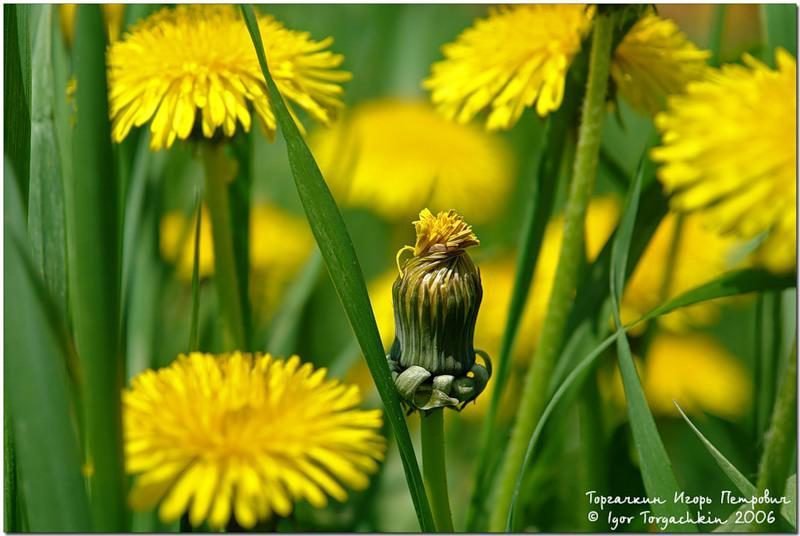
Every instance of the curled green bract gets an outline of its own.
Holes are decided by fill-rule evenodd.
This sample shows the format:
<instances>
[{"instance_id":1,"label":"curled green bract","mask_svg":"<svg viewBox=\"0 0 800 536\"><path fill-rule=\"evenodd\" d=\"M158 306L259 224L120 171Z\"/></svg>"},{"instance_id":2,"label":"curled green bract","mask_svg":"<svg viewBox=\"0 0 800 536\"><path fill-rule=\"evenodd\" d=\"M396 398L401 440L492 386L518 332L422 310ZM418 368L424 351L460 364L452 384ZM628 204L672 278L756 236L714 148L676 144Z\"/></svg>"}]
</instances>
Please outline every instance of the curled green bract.
<instances>
[{"instance_id":1,"label":"curled green bract","mask_svg":"<svg viewBox=\"0 0 800 536\"><path fill-rule=\"evenodd\" d=\"M491 363L487 354L473 347L474 331L482 296L480 272L465 249L479 243L471 228L453 211L435 216L425 209L416 223L417 244L414 248L414 255L405 262L393 287L393 297L396 339L387 357L399 394L412 411L416 409L425 411L443 407L462 408L484 390L491 375ZM483 363L476 362L476 355L480 356Z\"/></svg>"}]
</instances>

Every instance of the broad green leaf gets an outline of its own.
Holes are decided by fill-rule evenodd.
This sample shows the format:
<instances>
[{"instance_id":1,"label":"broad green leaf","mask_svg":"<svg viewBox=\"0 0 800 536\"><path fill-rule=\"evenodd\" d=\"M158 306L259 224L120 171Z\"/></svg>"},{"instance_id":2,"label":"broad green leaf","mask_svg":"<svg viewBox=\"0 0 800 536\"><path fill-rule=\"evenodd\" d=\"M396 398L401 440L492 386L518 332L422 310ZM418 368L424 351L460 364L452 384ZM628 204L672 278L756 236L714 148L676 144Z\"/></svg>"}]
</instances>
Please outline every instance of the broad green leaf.
<instances>
[{"instance_id":1,"label":"broad green leaf","mask_svg":"<svg viewBox=\"0 0 800 536\"><path fill-rule=\"evenodd\" d=\"M628 340L622 325L619 311L627 270L628 256L635 224L641 190L642 172L643 165L640 165L640 170L632 186L614 242L611 259L610 290L614 317L617 328L616 339L619 364L633 436L639 457L642 477L646 491L650 497L660 497L667 500L664 504L655 503L650 506L656 515L673 516L677 519L690 512L687 507L670 500L681 490L672 470L672 466L657 429L654 419L650 410L634 364ZM697 530L693 525L683 524L669 524L669 530L677 532L685 532Z\"/></svg>"},{"instance_id":2,"label":"broad green leaf","mask_svg":"<svg viewBox=\"0 0 800 536\"><path fill-rule=\"evenodd\" d=\"M87 532L92 529L87 498L81 471L81 459L75 414L70 401L65 355L47 308L52 305L46 298L46 291L35 270L26 246L27 242L22 205L10 167L6 160L4 189L5 225L4 265L5 317L4 364L7 404L5 412L10 412L18 471L18 496L22 497L29 530L36 532Z\"/></svg>"},{"instance_id":3,"label":"broad green leaf","mask_svg":"<svg viewBox=\"0 0 800 536\"><path fill-rule=\"evenodd\" d=\"M65 317L67 299L66 266L66 240L64 228L64 197L53 110L54 97L53 92L54 79L53 72L51 36L52 18L52 5L41 5L38 20L38 27L33 44L31 115L31 151L28 198L28 231L33 259L39 273L55 302L61 309L58 314Z\"/></svg>"},{"instance_id":4,"label":"broad green leaf","mask_svg":"<svg viewBox=\"0 0 800 536\"><path fill-rule=\"evenodd\" d=\"M252 6L242 5L242 11L256 51L267 86L269 99L286 143L289 160L298 193L334 286L360 345L385 408L386 416L397 440L409 488L422 530L428 532L435 530L430 508L401 406L387 363L358 259L341 215L312 155L288 110L278 89L269 72L260 33Z\"/></svg>"},{"instance_id":5,"label":"broad green leaf","mask_svg":"<svg viewBox=\"0 0 800 536\"><path fill-rule=\"evenodd\" d=\"M83 367L84 394L89 458L94 470L90 481L93 528L98 531L114 532L126 529L125 484L123 472L120 394L124 369L119 340L120 320L120 266L118 236L117 182L113 163L108 108L105 53L105 32L100 6L83 4L78 6L74 50L74 70L77 83L75 101L77 109L73 141L73 172L65 190L68 242L69 288L76 345Z\"/></svg>"}]
</instances>

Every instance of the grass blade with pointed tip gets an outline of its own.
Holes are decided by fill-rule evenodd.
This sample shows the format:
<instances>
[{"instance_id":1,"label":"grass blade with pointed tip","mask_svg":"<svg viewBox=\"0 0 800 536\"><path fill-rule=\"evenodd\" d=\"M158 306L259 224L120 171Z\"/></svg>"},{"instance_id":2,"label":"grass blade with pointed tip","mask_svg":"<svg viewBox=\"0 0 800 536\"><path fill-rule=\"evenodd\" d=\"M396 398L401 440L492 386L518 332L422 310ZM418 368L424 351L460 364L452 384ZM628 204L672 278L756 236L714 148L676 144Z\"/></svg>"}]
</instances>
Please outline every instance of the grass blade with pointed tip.
<instances>
[{"instance_id":1,"label":"grass blade with pointed tip","mask_svg":"<svg viewBox=\"0 0 800 536\"><path fill-rule=\"evenodd\" d=\"M20 475L18 495L23 497L28 529L35 532L86 532L92 529L84 483L80 473L81 458L74 412L70 400L65 358L48 307L53 306L45 297L47 292L37 275L26 247L27 242L22 205L10 167L6 160L4 189L5 225L4 265L5 317L4 363L6 396L9 403L5 408L11 415L16 457Z\"/></svg>"},{"instance_id":2,"label":"grass blade with pointed tip","mask_svg":"<svg viewBox=\"0 0 800 536\"><path fill-rule=\"evenodd\" d=\"M397 440L409 488L421 528L425 532L435 531L431 511L399 399L392 380L369 299L366 286L355 251L342 217L313 157L289 112L269 72L260 33L253 9L250 5L241 5L242 11L256 51L267 86L270 102L285 140L293 177L308 220L340 300L358 340L384 405L387 418Z\"/></svg>"},{"instance_id":3,"label":"grass blade with pointed tip","mask_svg":"<svg viewBox=\"0 0 800 536\"><path fill-rule=\"evenodd\" d=\"M125 530L125 513L120 394L124 370L119 341L120 323L120 273L117 207L117 182L113 163L107 94L104 24L99 4L78 6L74 50L74 70L77 83L75 98L77 110L73 141L73 174L65 189L68 241L69 288L76 345L83 365L84 401L89 452L94 472L90 483L94 530L108 532Z\"/></svg>"},{"instance_id":4,"label":"grass blade with pointed tip","mask_svg":"<svg viewBox=\"0 0 800 536\"><path fill-rule=\"evenodd\" d=\"M729 461L724 456L699 430L691 421L677 402L673 401L678 410L683 418L698 437L722 470L736 486L745 497L750 497L754 495L756 490L755 486Z\"/></svg>"},{"instance_id":5,"label":"grass blade with pointed tip","mask_svg":"<svg viewBox=\"0 0 800 536\"><path fill-rule=\"evenodd\" d=\"M627 271L628 255L632 239L641 190L642 173L639 173L633 183L621 221L617 231L612 249L610 281L610 292L614 317L617 328L616 337L618 358L632 432L639 457L643 482L649 496L665 498L666 504L652 503L652 511L657 515L674 517L678 519L690 511L685 506L671 500L681 490L673 473L671 463L661 440L637 373L626 334L621 323L619 310ZM696 531L695 525L670 523L667 530L678 532Z\"/></svg>"},{"instance_id":6,"label":"grass blade with pointed tip","mask_svg":"<svg viewBox=\"0 0 800 536\"><path fill-rule=\"evenodd\" d=\"M715 460L720 468L736 486L744 498L754 497L757 493L756 486L751 483L700 431L693 423L678 404L674 402L681 415ZM794 514L782 508L781 513L785 520L796 530L796 524ZM787 481L787 489L794 489L792 482L792 476Z\"/></svg>"},{"instance_id":7,"label":"grass blade with pointed tip","mask_svg":"<svg viewBox=\"0 0 800 536\"><path fill-rule=\"evenodd\" d=\"M704 301L764 290L754 283L763 283L770 289L794 287L794 279L786 277L743 278L750 284L719 283L720 280L728 280L730 276L725 276L698 288L692 289L662 305L658 306L641 318L624 326L625 331L647 320L651 320L680 308ZM507 523L506 530L511 532L517 499L522 481L522 475L526 474L546 422L557 406L564 400L567 402L572 399L566 396L569 392L577 392L577 389L570 391L571 387L579 385L580 379L587 377L583 374L610 345L616 340L616 333L603 340L575 366L560 384L549 401L527 447L525 460L516 483L514 499ZM736 272L733 279L738 281L740 273Z\"/></svg>"}]
</instances>

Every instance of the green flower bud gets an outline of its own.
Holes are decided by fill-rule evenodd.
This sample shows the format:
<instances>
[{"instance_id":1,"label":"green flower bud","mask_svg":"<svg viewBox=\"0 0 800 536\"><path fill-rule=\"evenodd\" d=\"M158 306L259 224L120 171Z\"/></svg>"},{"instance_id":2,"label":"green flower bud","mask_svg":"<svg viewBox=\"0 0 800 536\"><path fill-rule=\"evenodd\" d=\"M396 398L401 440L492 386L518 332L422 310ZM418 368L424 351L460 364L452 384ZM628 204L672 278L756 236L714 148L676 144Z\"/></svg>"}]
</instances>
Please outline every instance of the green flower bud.
<instances>
[{"instance_id":1,"label":"green flower bud","mask_svg":"<svg viewBox=\"0 0 800 536\"><path fill-rule=\"evenodd\" d=\"M475 399L485 387L492 371L488 355L473 348L474 331L482 296L480 271L465 250L480 243L471 228L454 210L434 216L425 208L415 224L417 239L415 247L407 246L399 251L398 258L405 251L413 249L414 255L405 262L393 287L393 297L396 339L388 357L398 390L405 402L415 409L427 410L439 407L462 407L468 402ZM483 357L486 367L476 362L476 353Z\"/></svg>"}]
</instances>

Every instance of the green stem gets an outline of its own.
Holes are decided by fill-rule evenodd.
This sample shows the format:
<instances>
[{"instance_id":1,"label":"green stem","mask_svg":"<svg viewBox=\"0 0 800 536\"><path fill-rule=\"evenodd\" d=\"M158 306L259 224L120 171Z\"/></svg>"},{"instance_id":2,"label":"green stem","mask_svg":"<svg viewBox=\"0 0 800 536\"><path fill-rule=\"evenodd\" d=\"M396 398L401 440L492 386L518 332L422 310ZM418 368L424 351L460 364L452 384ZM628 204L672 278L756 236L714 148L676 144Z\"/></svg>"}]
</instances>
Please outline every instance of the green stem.
<instances>
[{"instance_id":1,"label":"green stem","mask_svg":"<svg viewBox=\"0 0 800 536\"><path fill-rule=\"evenodd\" d=\"M194 352L199 351L198 323L199 313L199 269L200 247L200 237L202 222L202 211L198 196L195 205L195 209L196 217L193 242L194 247L193 254L192 287L192 307L189 342L189 351Z\"/></svg>"},{"instance_id":2,"label":"green stem","mask_svg":"<svg viewBox=\"0 0 800 536\"><path fill-rule=\"evenodd\" d=\"M787 478L792 465L797 427L797 373L796 340L787 362L786 367L775 402L770 427L765 436L765 446L759 467L756 496L763 496L767 490L772 498L783 497ZM766 521L762 523L756 523L749 528L754 532L774 531L776 527ZM775 506L760 502L754 507L755 512L762 511L767 512ZM774 514L776 519L781 516L777 510Z\"/></svg>"},{"instance_id":3,"label":"green stem","mask_svg":"<svg viewBox=\"0 0 800 536\"><path fill-rule=\"evenodd\" d=\"M611 47L615 17L615 10L602 10L597 16L593 33L588 80L583 106L573 175L564 215L563 241L546 317L535 355L527 374L517 417L506 457L501 470L497 500L491 517L490 531L504 531L518 474L522 466L528 443L546 403L550 377L560 350L569 311L573 301L579 267L583 259L583 238L585 214L594 186L600 146L601 128L605 110L605 100L610 65Z\"/></svg>"},{"instance_id":4,"label":"green stem","mask_svg":"<svg viewBox=\"0 0 800 536\"><path fill-rule=\"evenodd\" d=\"M445 445L443 429L443 409L439 408L428 412L421 413L421 433L423 468L423 478L429 499L435 524L438 532L452 533L454 531L449 503L445 457Z\"/></svg>"},{"instance_id":5,"label":"green stem","mask_svg":"<svg viewBox=\"0 0 800 536\"><path fill-rule=\"evenodd\" d=\"M720 65L721 55L721 51L723 39L725 22L726 8L725 4L719 4L714 7L709 35L709 49L711 53L711 57L709 61L709 65L716 67Z\"/></svg>"},{"instance_id":6,"label":"green stem","mask_svg":"<svg viewBox=\"0 0 800 536\"><path fill-rule=\"evenodd\" d=\"M205 144L202 149L206 186L206 202L211 220L215 265L215 281L225 327L226 350L236 349L244 350L246 345L244 330L242 303L237 276L232 237L233 231L231 223L228 186L235 173L235 168L226 155L224 144Z\"/></svg>"}]
</instances>

